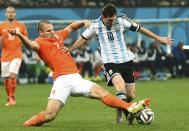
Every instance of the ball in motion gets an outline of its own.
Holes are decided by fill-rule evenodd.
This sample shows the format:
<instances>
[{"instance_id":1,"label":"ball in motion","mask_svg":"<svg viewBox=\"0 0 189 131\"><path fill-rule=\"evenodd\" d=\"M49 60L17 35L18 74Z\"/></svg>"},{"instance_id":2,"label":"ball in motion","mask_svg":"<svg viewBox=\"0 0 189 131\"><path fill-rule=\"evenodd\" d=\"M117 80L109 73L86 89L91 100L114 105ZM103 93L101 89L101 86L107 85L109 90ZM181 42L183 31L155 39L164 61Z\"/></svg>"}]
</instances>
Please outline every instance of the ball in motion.
<instances>
[{"instance_id":1,"label":"ball in motion","mask_svg":"<svg viewBox=\"0 0 189 131\"><path fill-rule=\"evenodd\" d=\"M140 124L150 124L154 119L154 112L149 108L147 107L145 108L139 112L137 113L136 118L137 122Z\"/></svg>"}]
</instances>

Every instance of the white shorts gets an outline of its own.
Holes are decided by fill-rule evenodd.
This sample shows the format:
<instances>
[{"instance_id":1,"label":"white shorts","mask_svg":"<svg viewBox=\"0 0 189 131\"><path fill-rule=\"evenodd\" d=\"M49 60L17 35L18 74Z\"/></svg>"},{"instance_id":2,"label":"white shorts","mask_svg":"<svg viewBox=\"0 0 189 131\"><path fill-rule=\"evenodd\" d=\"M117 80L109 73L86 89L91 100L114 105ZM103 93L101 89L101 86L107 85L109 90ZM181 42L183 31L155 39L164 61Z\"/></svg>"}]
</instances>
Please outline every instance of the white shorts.
<instances>
[{"instance_id":1,"label":"white shorts","mask_svg":"<svg viewBox=\"0 0 189 131\"><path fill-rule=\"evenodd\" d=\"M57 78L54 82L50 95L48 99L56 99L61 101L65 104L67 100L67 99L70 95L75 96L83 96L88 97L89 93L91 88L95 83L92 82L84 79L79 75L81 74L75 73L77 74L62 75Z\"/></svg>"},{"instance_id":2,"label":"white shorts","mask_svg":"<svg viewBox=\"0 0 189 131\"><path fill-rule=\"evenodd\" d=\"M15 58L17 59L13 59L12 61L4 62L1 63L1 76L3 77L7 77L11 74L9 73L12 73L18 74L21 64L21 61L23 61L19 58Z\"/></svg>"}]
</instances>

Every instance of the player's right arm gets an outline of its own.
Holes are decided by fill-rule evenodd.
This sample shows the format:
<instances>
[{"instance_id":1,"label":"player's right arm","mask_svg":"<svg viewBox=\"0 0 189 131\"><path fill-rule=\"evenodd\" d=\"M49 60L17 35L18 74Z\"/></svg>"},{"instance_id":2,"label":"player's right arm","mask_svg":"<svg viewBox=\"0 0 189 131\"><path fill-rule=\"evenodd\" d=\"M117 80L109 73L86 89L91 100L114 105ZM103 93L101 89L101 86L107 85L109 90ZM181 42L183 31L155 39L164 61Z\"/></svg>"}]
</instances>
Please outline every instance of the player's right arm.
<instances>
[{"instance_id":1,"label":"player's right arm","mask_svg":"<svg viewBox=\"0 0 189 131\"><path fill-rule=\"evenodd\" d=\"M8 30L8 31L11 35L15 35L18 36L25 46L26 46L36 51L40 50L39 49L39 45L36 41L32 41L24 35L18 31L14 30Z\"/></svg>"},{"instance_id":2,"label":"player's right arm","mask_svg":"<svg viewBox=\"0 0 189 131\"><path fill-rule=\"evenodd\" d=\"M93 22L82 34L74 43L73 45L69 47L69 51L71 51L81 46L82 45L88 43L86 41L91 38L95 35L95 31L93 27Z\"/></svg>"},{"instance_id":3,"label":"player's right arm","mask_svg":"<svg viewBox=\"0 0 189 131\"><path fill-rule=\"evenodd\" d=\"M79 37L74 43L74 44L70 46L68 50L71 52L73 50L79 47L85 43L88 43L86 42L87 40L82 37Z\"/></svg>"}]
</instances>

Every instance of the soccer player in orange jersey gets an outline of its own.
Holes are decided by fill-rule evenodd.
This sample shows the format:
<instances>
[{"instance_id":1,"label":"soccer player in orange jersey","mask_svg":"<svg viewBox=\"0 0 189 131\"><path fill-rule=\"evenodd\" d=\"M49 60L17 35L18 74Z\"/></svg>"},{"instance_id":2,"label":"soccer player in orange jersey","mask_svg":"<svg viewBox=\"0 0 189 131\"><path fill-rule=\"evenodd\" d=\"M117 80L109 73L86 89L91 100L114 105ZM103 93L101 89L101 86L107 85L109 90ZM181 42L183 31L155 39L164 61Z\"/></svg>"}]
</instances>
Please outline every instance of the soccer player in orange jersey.
<instances>
[{"instance_id":1,"label":"soccer player in orange jersey","mask_svg":"<svg viewBox=\"0 0 189 131\"><path fill-rule=\"evenodd\" d=\"M149 105L149 98L135 103L127 103L110 94L110 93L100 86L90 81L84 79L79 75L77 67L75 62L70 53L66 51L61 48L64 44L64 40L68 37L71 32L77 29L87 25L91 22L86 20L77 21L69 25L64 29L55 32L52 24L48 21L43 20L39 22L38 26L38 30L40 35L35 41L31 41L20 32L16 30L9 30L9 33L15 36L15 35L19 37L27 47L29 47L37 52L40 58L50 67L53 72L54 83L50 94L49 99L46 110L41 112L25 122L23 126L38 126L51 121L55 119L57 115L61 108L66 104L67 98L71 95L75 96L76 95L83 96L87 97L101 100L105 105L112 107L118 107L127 110L132 113L135 113L140 110L144 108L144 106Z\"/></svg>"},{"instance_id":2,"label":"soccer player in orange jersey","mask_svg":"<svg viewBox=\"0 0 189 131\"><path fill-rule=\"evenodd\" d=\"M15 105L16 103L15 96L15 92L17 84L17 80L16 78L20 68L22 59L22 45L20 39L8 33L9 28L10 29L13 29L18 31L22 33L25 36L27 36L27 32L26 27L24 24L19 22L15 19L16 15L16 11L14 7L12 6L8 6L5 13L7 20L1 23L0 26L0 35L2 40L2 44L1 69L2 73L1 74L4 79L4 83L8 98L8 100L6 104L6 106Z\"/></svg>"}]
</instances>

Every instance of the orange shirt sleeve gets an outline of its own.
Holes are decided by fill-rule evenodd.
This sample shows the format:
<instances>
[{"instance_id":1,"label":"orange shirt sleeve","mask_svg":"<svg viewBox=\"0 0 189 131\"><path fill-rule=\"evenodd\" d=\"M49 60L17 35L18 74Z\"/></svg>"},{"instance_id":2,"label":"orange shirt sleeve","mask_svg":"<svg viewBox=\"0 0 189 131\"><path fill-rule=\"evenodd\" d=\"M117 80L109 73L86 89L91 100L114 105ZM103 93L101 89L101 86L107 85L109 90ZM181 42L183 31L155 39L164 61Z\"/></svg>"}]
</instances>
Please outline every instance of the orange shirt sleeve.
<instances>
[{"instance_id":1,"label":"orange shirt sleeve","mask_svg":"<svg viewBox=\"0 0 189 131\"><path fill-rule=\"evenodd\" d=\"M23 30L22 34L28 37L28 34L27 29L24 23L23 25Z\"/></svg>"},{"instance_id":2,"label":"orange shirt sleeve","mask_svg":"<svg viewBox=\"0 0 189 131\"><path fill-rule=\"evenodd\" d=\"M0 36L2 36L2 32L1 25L0 26Z\"/></svg>"},{"instance_id":3,"label":"orange shirt sleeve","mask_svg":"<svg viewBox=\"0 0 189 131\"><path fill-rule=\"evenodd\" d=\"M58 33L60 33L60 35L64 38L62 39L66 39L69 35L70 34L68 30L64 29L63 30L59 30Z\"/></svg>"}]
</instances>

